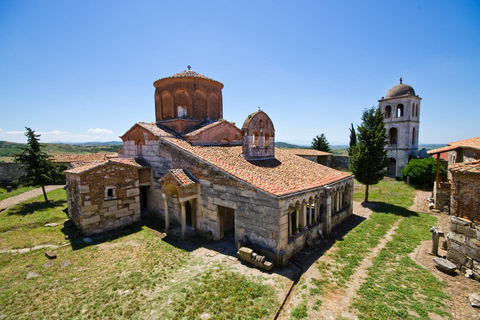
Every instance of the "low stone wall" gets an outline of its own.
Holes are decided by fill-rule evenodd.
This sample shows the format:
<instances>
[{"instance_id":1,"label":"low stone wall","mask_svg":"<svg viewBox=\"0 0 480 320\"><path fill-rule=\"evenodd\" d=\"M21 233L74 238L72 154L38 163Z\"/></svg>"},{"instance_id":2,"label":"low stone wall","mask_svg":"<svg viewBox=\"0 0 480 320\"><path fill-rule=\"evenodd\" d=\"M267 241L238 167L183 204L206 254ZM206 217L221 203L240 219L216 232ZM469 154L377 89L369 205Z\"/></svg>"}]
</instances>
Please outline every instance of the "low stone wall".
<instances>
[{"instance_id":1,"label":"low stone wall","mask_svg":"<svg viewBox=\"0 0 480 320\"><path fill-rule=\"evenodd\" d=\"M11 162L0 162L0 181L2 182L6 182L8 183L19 178L20 177L24 174L24 170L20 167L21 165L22 164Z\"/></svg>"},{"instance_id":2,"label":"low stone wall","mask_svg":"<svg viewBox=\"0 0 480 320\"><path fill-rule=\"evenodd\" d=\"M473 271L474 278L480 282L480 225L473 223L468 220L452 216L451 215L450 224L450 232L447 236L447 246L448 244L447 258L458 266L461 271L464 272L468 269Z\"/></svg>"},{"instance_id":3,"label":"low stone wall","mask_svg":"<svg viewBox=\"0 0 480 320\"><path fill-rule=\"evenodd\" d=\"M338 169L349 169L349 156L333 156L333 168Z\"/></svg>"}]
</instances>

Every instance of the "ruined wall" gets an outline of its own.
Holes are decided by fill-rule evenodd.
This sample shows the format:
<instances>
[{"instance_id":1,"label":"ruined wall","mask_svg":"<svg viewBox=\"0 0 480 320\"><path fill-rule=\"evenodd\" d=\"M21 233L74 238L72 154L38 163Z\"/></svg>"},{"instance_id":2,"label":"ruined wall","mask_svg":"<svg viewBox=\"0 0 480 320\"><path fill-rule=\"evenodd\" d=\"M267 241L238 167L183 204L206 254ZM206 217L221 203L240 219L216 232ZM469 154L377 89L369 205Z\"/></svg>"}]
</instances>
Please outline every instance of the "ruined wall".
<instances>
[{"instance_id":1,"label":"ruined wall","mask_svg":"<svg viewBox=\"0 0 480 320\"><path fill-rule=\"evenodd\" d=\"M450 232L447 236L447 246L448 244L447 258L456 264L462 272L465 272L467 268L473 271L475 279L480 281L480 225L476 224L464 219L453 216L451 216L450 223Z\"/></svg>"},{"instance_id":2,"label":"ruined wall","mask_svg":"<svg viewBox=\"0 0 480 320\"><path fill-rule=\"evenodd\" d=\"M334 156L333 159L333 167L337 169L349 169L349 156Z\"/></svg>"},{"instance_id":3,"label":"ruined wall","mask_svg":"<svg viewBox=\"0 0 480 320\"><path fill-rule=\"evenodd\" d=\"M480 174L460 173L452 172L451 195L451 210L453 215L460 217L462 217L480 224Z\"/></svg>"},{"instance_id":4,"label":"ruined wall","mask_svg":"<svg viewBox=\"0 0 480 320\"><path fill-rule=\"evenodd\" d=\"M17 163L10 162L6 163L0 162L0 181L4 181L8 183L19 178L24 174L24 170L20 168L21 164Z\"/></svg>"},{"instance_id":5,"label":"ruined wall","mask_svg":"<svg viewBox=\"0 0 480 320\"><path fill-rule=\"evenodd\" d=\"M69 218L82 230L85 235L100 233L120 227L127 226L136 221L139 221L141 212L140 205L138 169L114 164L109 164L78 175L66 173L68 206ZM108 196L108 189L112 189L112 196Z\"/></svg>"}]
</instances>

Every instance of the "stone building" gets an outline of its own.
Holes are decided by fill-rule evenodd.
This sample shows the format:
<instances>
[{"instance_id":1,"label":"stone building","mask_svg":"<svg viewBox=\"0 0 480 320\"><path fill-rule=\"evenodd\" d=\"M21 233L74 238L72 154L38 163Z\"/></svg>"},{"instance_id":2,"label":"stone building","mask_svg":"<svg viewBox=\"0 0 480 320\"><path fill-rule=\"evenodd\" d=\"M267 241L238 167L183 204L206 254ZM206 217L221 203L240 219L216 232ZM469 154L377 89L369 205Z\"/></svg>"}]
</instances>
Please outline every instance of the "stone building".
<instances>
[{"instance_id":1,"label":"stone building","mask_svg":"<svg viewBox=\"0 0 480 320\"><path fill-rule=\"evenodd\" d=\"M456 163L449 166L449 170L452 176L451 199L451 211L450 232L447 236L447 242L448 246L447 257L458 265L463 272L467 269L471 269L476 280L480 280L480 237L478 229L480 224L480 161L476 160L471 162Z\"/></svg>"},{"instance_id":2,"label":"stone building","mask_svg":"<svg viewBox=\"0 0 480 320\"><path fill-rule=\"evenodd\" d=\"M241 129L222 119L222 83L189 70L155 81L156 123L138 122L121 137L124 146L119 152L120 159L82 166L66 171L69 215L86 234L101 232L138 220L142 205L153 215L164 220L167 230L179 226L183 237L196 233L212 236L216 241L225 237L232 239L238 245L253 245L260 248L262 254L274 260L277 265L284 265L289 258L304 247L308 241L329 233L333 227L352 214L353 188L353 176L302 158L284 150L275 148L275 129L272 121L266 113L260 110L248 115Z\"/></svg>"},{"instance_id":3,"label":"stone building","mask_svg":"<svg viewBox=\"0 0 480 320\"><path fill-rule=\"evenodd\" d=\"M439 167L441 157L447 155L448 165L451 169L456 163L468 163L476 160L480 160L480 136L472 138L449 143L444 147L436 149L430 150L427 153L437 158L437 178L435 183L433 192L434 196L435 208L449 212L450 211L451 195L451 187L452 175L454 171L450 170L448 172L447 181L439 181L438 176L438 165Z\"/></svg>"},{"instance_id":4,"label":"stone building","mask_svg":"<svg viewBox=\"0 0 480 320\"><path fill-rule=\"evenodd\" d=\"M410 159L417 157L418 147L420 108L420 104L421 98L417 95L411 86L402 83L402 78L400 78L400 83L392 88L387 92L386 96L379 100L379 106L384 114L385 125L388 135L387 154L390 160L387 170L387 175L392 176L400 176L403 168L407 166Z\"/></svg>"},{"instance_id":5,"label":"stone building","mask_svg":"<svg viewBox=\"0 0 480 320\"><path fill-rule=\"evenodd\" d=\"M329 167L332 167L332 161L333 153L311 149L286 148L288 149L283 149L303 158L316 162Z\"/></svg>"}]
</instances>

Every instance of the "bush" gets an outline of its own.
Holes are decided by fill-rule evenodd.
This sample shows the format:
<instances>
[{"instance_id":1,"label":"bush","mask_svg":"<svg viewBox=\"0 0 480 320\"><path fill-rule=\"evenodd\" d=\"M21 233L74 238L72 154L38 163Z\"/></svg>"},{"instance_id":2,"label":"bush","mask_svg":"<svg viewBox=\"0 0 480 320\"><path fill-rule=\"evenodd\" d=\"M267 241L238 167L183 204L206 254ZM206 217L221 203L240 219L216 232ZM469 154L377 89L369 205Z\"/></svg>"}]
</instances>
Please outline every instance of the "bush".
<instances>
[{"instance_id":1,"label":"bush","mask_svg":"<svg viewBox=\"0 0 480 320\"><path fill-rule=\"evenodd\" d=\"M431 157L430 158L420 159L412 159L409 163L401 172L403 179L410 178L410 182L415 184L422 185L427 185L432 186L435 180L436 176L436 166L437 160ZM447 170L443 166L439 166L439 175L441 179L445 179L447 176Z\"/></svg>"}]
</instances>

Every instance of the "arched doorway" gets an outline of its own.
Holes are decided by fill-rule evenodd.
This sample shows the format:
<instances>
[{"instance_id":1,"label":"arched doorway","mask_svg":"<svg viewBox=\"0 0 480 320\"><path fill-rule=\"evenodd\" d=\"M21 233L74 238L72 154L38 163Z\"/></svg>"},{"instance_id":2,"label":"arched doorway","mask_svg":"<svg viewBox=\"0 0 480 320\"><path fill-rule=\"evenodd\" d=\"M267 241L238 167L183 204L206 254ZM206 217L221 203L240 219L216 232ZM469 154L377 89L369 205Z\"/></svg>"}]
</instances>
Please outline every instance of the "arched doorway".
<instances>
[{"instance_id":1,"label":"arched doorway","mask_svg":"<svg viewBox=\"0 0 480 320\"><path fill-rule=\"evenodd\" d=\"M387 169L387 175L390 176L396 176L396 159L390 157L389 162Z\"/></svg>"},{"instance_id":2,"label":"arched doorway","mask_svg":"<svg viewBox=\"0 0 480 320\"><path fill-rule=\"evenodd\" d=\"M195 221L194 217L194 213L190 201L186 201L185 205L186 223L187 227L194 228Z\"/></svg>"}]
</instances>

